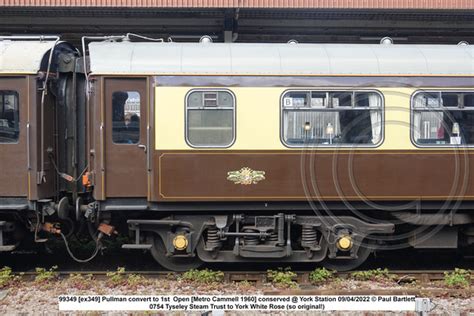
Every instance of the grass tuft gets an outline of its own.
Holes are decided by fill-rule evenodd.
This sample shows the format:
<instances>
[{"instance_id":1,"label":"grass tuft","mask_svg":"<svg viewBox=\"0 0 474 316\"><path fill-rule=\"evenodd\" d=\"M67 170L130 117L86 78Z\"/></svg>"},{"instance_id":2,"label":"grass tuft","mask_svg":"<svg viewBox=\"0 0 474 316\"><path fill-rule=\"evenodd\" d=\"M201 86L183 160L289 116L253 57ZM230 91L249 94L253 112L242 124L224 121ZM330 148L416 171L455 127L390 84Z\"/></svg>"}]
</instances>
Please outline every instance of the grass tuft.
<instances>
[{"instance_id":1,"label":"grass tuft","mask_svg":"<svg viewBox=\"0 0 474 316\"><path fill-rule=\"evenodd\" d=\"M395 275L391 274L387 268L383 269L380 268L376 269L368 270L364 271L360 271L352 272L351 275L352 278L359 281L375 281L380 282L393 281L397 278L396 277Z\"/></svg>"},{"instance_id":2,"label":"grass tuft","mask_svg":"<svg viewBox=\"0 0 474 316\"><path fill-rule=\"evenodd\" d=\"M219 283L223 281L224 279L224 273L221 271L214 271L207 269L200 270L194 269L192 269L182 274L181 278L180 276L180 280L188 282L202 283L204 284Z\"/></svg>"},{"instance_id":3,"label":"grass tuft","mask_svg":"<svg viewBox=\"0 0 474 316\"><path fill-rule=\"evenodd\" d=\"M35 282L38 283L51 283L49 282L54 281L58 278L59 274L55 271L58 269L58 266L53 266L48 270L44 268L37 268L35 269L37 274L35 278Z\"/></svg>"},{"instance_id":4,"label":"grass tuft","mask_svg":"<svg viewBox=\"0 0 474 316\"><path fill-rule=\"evenodd\" d=\"M3 288L11 286L17 283L21 280L20 276L15 275L10 267L5 266L1 269L0 270L0 288Z\"/></svg>"},{"instance_id":5,"label":"grass tuft","mask_svg":"<svg viewBox=\"0 0 474 316\"><path fill-rule=\"evenodd\" d=\"M274 270L268 270L267 272L267 276L270 280L272 284L278 287L289 288L294 288L298 287L298 283L293 280L297 277L297 274L294 272L288 267L289 268Z\"/></svg>"},{"instance_id":6,"label":"grass tuft","mask_svg":"<svg viewBox=\"0 0 474 316\"><path fill-rule=\"evenodd\" d=\"M312 271L309 275L309 279L313 284L323 283L333 279L334 275L334 272L327 269L323 267L324 268L318 268Z\"/></svg>"},{"instance_id":7,"label":"grass tuft","mask_svg":"<svg viewBox=\"0 0 474 316\"><path fill-rule=\"evenodd\" d=\"M455 268L455 271L451 272L445 272L444 275L444 282L446 286L453 288L468 288L470 285L470 270L461 269L459 268Z\"/></svg>"}]
</instances>

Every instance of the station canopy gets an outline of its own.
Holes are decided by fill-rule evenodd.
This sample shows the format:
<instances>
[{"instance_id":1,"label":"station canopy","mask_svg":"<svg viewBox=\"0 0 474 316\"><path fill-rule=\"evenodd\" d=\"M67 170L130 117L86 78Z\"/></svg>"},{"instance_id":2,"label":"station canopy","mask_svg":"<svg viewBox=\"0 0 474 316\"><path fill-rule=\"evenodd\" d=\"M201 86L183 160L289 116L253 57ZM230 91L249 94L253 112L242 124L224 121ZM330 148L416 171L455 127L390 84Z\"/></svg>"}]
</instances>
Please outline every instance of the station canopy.
<instances>
[{"instance_id":1,"label":"station canopy","mask_svg":"<svg viewBox=\"0 0 474 316\"><path fill-rule=\"evenodd\" d=\"M175 42L197 42L201 36L208 35L216 42L252 42L257 43L270 42L285 43L291 39L304 43L378 43L384 36L390 36L399 44L455 44L461 41L474 42L474 1L468 0L273 0L70 0L0 0L0 35L41 34L59 34L63 40L70 41L77 45L83 35L120 35L130 32L156 38L171 39Z\"/></svg>"}]
</instances>

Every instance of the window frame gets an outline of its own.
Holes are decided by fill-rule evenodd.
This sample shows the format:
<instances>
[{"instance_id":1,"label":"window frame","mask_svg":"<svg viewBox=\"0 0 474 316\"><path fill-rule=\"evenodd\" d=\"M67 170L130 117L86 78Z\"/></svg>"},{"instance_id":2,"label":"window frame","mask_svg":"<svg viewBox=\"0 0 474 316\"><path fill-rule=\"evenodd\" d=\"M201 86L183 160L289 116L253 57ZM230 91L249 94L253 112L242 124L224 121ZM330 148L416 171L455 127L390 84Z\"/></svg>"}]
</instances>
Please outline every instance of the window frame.
<instances>
[{"instance_id":1,"label":"window frame","mask_svg":"<svg viewBox=\"0 0 474 316\"><path fill-rule=\"evenodd\" d=\"M21 124L20 126L21 119L20 114L21 116L20 105L20 94L18 90L6 89L4 90L0 90L0 92L10 92L14 94L16 98L18 114L18 136L16 140L11 142L1 142L0 140L0 145L17 145L20 143L21 135Z\"/></svg>"},{"instance_id":2,"label":"window frame","mask_svg":"<svg viewBox=\"0 0 474 316\"><path fill-rule=\"evenodd\" d=\"M472 111L474 114L474 107L472 107L472 110L467 110L466 108L462 108L456 107L456 110L452 107L443 107L442 103L437 111L435 107L433 110L417 110L414 108L415 98L418 94L425 93L430 94L437 93L435 94L446 93L467 93L474 94L474 90L460 90L438 89L430 89L428 90L418 89L413 92L410 98L410 140L413 145L418 148L473 148L474 144L421 144L415 141L414 136L415 132L414 127L414 117L415 111L438 112L443 112L452 110L463 111Z\"/></svg>"},{"instance_id":3,"label":"window frame","mask_svg":"<svg viewBox=\"0 0 474 316\"><path fill-rule=\"evenodd\" d=\"M384 95L381 91L374 89L347 89L343 88L337 89L326 89L318 88L314 89L308 88L302 89L286 89L280 96L280 140L283 145L288 148L378 148L384 143L385 139L385 99ZM375 144L358 144L354 143L336 144L289 144L285 141L284 136L284 98L286 94L292 92L307 92L311 93L316 92L333 93L335 92L357 94L355 93L376 93L381 99L381 106L380 110L381 114L381 136L379 141ZM355 109L351 105L351 108L347 107L340 110L331 108L327 109L312 109L311 107L298 109L298 111L304 111L305 109L311 111L328 112L335 111L339 112L345 110L359 111L362 110L370 110L370 108L364 109ZM353 105L356 99L352 99L352 105Z\"/></svg>"},{"instance_id":4,"label":"window frame","mask_svg":"<svg viewBox=\"0 0 474 316\"><path fill-rule=\"evenodd\" d=\"M185 141L188 146L192 148L221 148L223 149L232 147L235 144L237 132L236 133L237 127L236 111L237 105L237 100L235 94L230 89L220 88L215 89L209 88L197 88L189 90L186 94L184 102L185 106L184 108L185 112L184 123L185 137ZM225 145L195 145L191 143L189 139L188 126L188 112L190 108L188 102L189 104L189 96L194 92L204 92L202 93L211 92L227 92L231 95L233 103L232 112L232 139L230 143ZM229 107L209 106L207 110L212 111L223 109L230 109ZM202 109L200 108L190 107L193 109Z\"/></svg>"}]
</instances>

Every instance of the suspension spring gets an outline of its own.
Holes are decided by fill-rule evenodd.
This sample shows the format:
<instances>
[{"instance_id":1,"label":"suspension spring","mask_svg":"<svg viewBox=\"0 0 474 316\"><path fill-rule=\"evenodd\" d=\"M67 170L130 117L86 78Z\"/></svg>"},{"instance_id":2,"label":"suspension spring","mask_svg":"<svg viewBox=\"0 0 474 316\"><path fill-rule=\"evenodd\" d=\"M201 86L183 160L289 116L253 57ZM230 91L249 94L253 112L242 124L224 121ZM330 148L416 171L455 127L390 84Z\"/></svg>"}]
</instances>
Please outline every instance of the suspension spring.
<instances>
[{"instance_id":1,"label":"suspension spring","mask_svg":"<svg viewBox=\"0 0 474 316\"><path fill-rule=\"evenodd\" d=\"M310 247L314 245L318 244L317 235L317 233L313 226L304 225L302 228L302 234L301 245L304 247Z\"/></svg>"},{"instance_id":2,"label":"suspension spring","mask_svg":"<svg viewBox=\"0 0 474 316\"><path fill-rule=\"evenodd\" d=\"M207 243L208 247L213 248L220 248L222 245L222 241L218 235L218 230L216 226L212 226L208 228L207 233Z\"/></svg>"},{"instance_id":3,"label":"suspension spring","mask_svg":"<svg viewBox=\"0 0 474 316\"><path fill-rule=\"evenodd\" d=\"M257 236L250 236L246 235L245 237L244 235L244 244L247 245L257 245L259 242L259 237ZM242 232L245 233L258 233L258 230L250 228L243 228Z\"/></svg>"},{"instance_id":4,"label":"suspension spring","mask_svg":"<svg viewBox=\"0 0 474 316\"><path fill-rule=\"evenodd\" d=\"M270 236L268 240L271 241L278 241L278 233L274 231L273 231Z\"/></svg>"}]
</instances>

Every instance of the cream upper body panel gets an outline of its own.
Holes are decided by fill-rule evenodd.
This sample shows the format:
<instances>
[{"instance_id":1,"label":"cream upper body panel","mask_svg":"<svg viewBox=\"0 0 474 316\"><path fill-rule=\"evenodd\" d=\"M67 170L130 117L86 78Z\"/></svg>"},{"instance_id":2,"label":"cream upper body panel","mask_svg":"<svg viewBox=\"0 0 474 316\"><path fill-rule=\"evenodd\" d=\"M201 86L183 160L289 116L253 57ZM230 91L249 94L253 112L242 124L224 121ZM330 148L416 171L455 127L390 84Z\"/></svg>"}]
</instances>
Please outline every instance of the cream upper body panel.
<instances>
[{"instance_id":1,"label":"cream upper body panel","mask_svg":"<svg viewBox=\"0 0 474 316\"><path fill-rule=\"evenodd\" d=\"M410 134L410 98L416 90L403 84L396 88L386 80L392 77L447 78L463 78L467 88L472 88L474 80L474 47L470 45L386 45L364 44L303 44L241 43L178 43L105 41L89 43L90 73L94 75L115 76L168 76L173 77L188 76L222 76L228 78L235 76L274 77L286 76L295 78L299 76L322 77L355 77L364 76L381 78L380 88L372 89L381 92L384 98L384 125L383 140L377 147L348 146L357 150L412 150L419 149L412 144ZM241 86L228 88L236 97L235 118L235 142L228 148L220 150L301 150L301 148L288 148L281 140L281 98L286 89L282 86L274 87ZM183 86L177 85L155 86L155 149L160 150L196 150L186 143L186 121L185 99L194 84ZM336 147L326 147L319 150L332 150ZM312 88L307 90L319 90L317 86ZM204 88L213 88L211 83ZM209 147L200 150L217 149ZM343 87L336 87L340 92Z\"/></svg>"},{"instance_id":2,"label":"cream upper body panel","mask_svg":"<svg viewBox=\"0 0 474 316\"><path fill-rule=\"evenodd\" d=\"M236 101L235 107L236 111L236 139L232 146L223 150L304 150L301 148L289 148L284 145L280 137L281 133L281 96L289 89L280 87L232 87L228 89L235 95ZM185 134L185 103L186 95L194 88L190 87L155 87L155 150L206 150L206 148L194 149L186 143ZM373 148L363 145L344 147L349 150L421 150L411 143L410 132L410 122L411 118L410 105L412 95L418 90L414 88L378 88L366 90L380 92L383 96L383 113L384 118L383 129L383 140L377 147ZM300 88L304 90L328 90L343 91L352 89L339 87L336 89ZM338 147L318 147L318 150L333 150ZM291 88L291 90L298 90L298 88ZM207 148L211 150L216 150L216 148ZM221 87L213 89L224 89ZM205 87L212 90L212 87Z\"/></svg>"}]
</instances>

